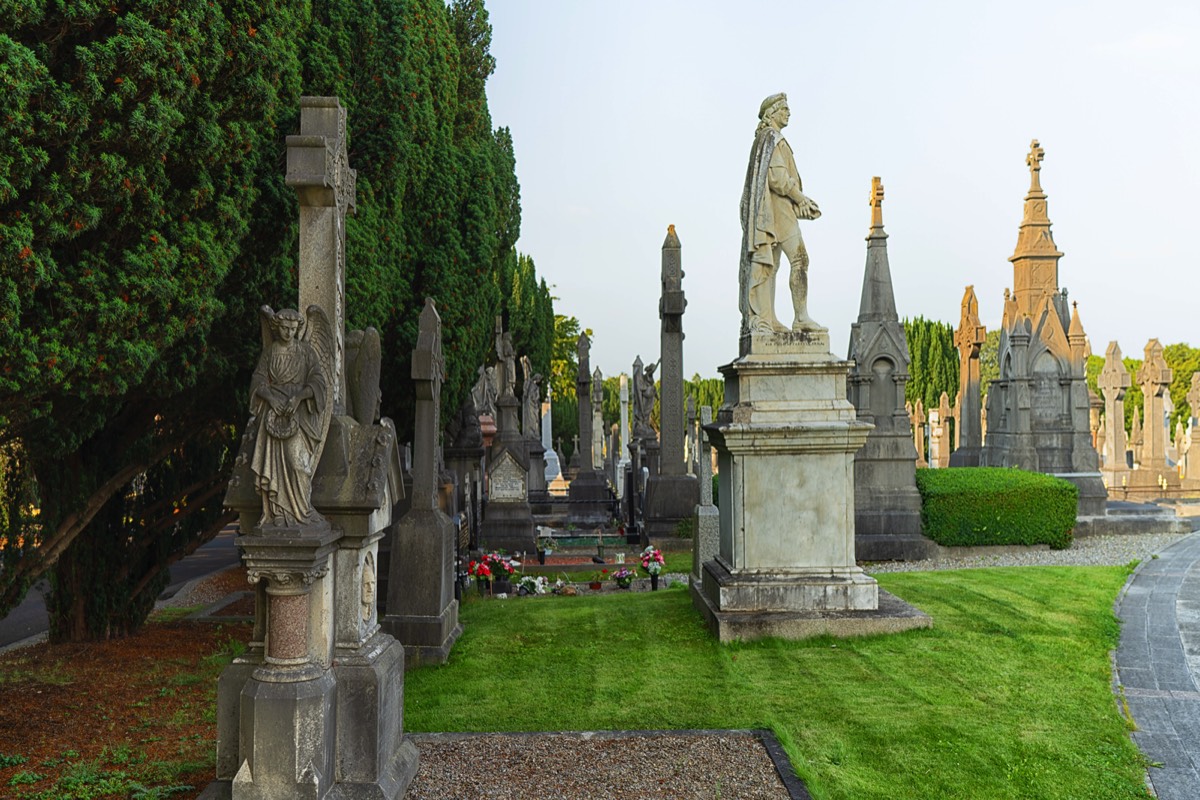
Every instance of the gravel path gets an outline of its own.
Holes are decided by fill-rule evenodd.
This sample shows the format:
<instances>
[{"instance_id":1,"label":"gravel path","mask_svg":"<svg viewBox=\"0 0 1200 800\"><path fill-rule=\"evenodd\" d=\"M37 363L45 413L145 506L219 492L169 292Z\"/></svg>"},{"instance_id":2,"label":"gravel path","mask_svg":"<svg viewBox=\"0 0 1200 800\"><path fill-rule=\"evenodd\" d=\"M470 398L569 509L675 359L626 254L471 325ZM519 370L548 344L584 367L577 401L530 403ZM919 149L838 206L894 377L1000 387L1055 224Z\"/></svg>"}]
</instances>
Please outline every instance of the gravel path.
<instances>
[{"instance_id":1,"label":"gravel path","mask_svg":"<svg viewBox=\"0 0 1200 800\"><path fill-rule=\"evenodd\" d=\"M863 564L864 571L872 573L922 571L990 567L1031 566L1086 566L1123 565L1135 560L1144 560L1189 534L1163 534L1114 535L1083 537L1075 540L1071 548L1057 551L1046 549L1013 549L1009 552L908 562L877 562Z\"/></svg>"},{"instance_id":2,"label":"gravel path","mask_svg":"<svg viewBox=\"0 0 1200 800\"><path fill-rule=\"evenodd\" d=\"M749 731L706 732L483 734L412 734L420 753L421 764L417 775L405 796L406 800L520 800L531 797L582 798L737 798L747 800L786 800L808 796L788 792L762 740Z\"/></svg>"}]
</instances>

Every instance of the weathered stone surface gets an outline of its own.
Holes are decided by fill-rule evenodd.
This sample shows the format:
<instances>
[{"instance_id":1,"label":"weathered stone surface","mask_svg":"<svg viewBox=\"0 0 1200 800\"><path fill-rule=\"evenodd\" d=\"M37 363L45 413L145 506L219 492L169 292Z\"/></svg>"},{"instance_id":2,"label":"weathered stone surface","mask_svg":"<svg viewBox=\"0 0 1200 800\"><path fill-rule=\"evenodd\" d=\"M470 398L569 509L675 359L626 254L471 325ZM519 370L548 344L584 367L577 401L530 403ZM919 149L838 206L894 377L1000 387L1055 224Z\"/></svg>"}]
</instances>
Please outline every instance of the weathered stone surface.
<instances>
[{"instance_id":1,"label":"weathered stone surface","mask_svg":"<svg viewBox=\"0 0 1200 800\"><path fill-rule=\"evenodd\" d=\"M1123 362L1123 355L1117 342L1112 340L1107 348L1104 366L1098 378L1098 385L1104 395L1105 409L1105 423L1102 474L1108 487L1124 485L1129 466L1127 459L1127 442L1124 424L1124 401L1126 393L1133 382Z\"/></svg>"},{"instance_id":2,"label":"weathered stone surface","mask_svg":"<svg viewBox=\"0 0 1200 800\"><path fill-rule=\"evenodd\" d=\"M251 583L256 585L255 629L246 654L229 667L218 684L218 781L205 790L204 797L267 798L399 797L416 771L415 749L403 746L402 714L394 706L403 699L382 701L377 693L339 703L338 664L351 657L390 690L403 686L402 649L390 636L380 633L376 609L378 545L392 508L403 496L395 431L389 419L378 419L377 349L366 332L352 336L347 356L344 326L344 216L354 203L354 173L347 165L345 112L335 98L301 98L301 136L288 137L288 181L300 197L300 293L325 376L324 387L306 378L302 392L285 399L255 390L270 412L259 429L251 425L235 465L225 503L239 512L243 534L239 539ZM349 778L338 772L342 764L371 759L372 753L347 753L348 729L372 725L385 752L374 753L388 769L360 768ZM281 512L282 503L261 503L254 491L302 494L287 484L289 469L305 477L312 514L304 513L302 504ZM307 458L296 458L297 449L254 456L256 433L283 440L295 435L293 426L311 440ZM280 371L280 386L301 382L288 380L288 358L272 353L265 385L273 386L272 371ZM287 421L293 410L309 404L324 408L320 426L312 418ZM256 467L271 462L278 468L273 475ZM392 756L403 749L411 757L397 761ZM269 519L254 525L266 508ZM347 364L354 387L347 388Z\"/></svg>"},{"instance_id":3,"label":"weathered stone surface","mask_svg":"<svg viewBox=\"0 0 1200 800\"><path fill-rule=\"evenodd\" d=\"M986 340L986 328L981 324L978 313L978 302L972 286L968 286L964 293L959 326L954 337L960 360L960 379L959 400L955 406L956 412L957 445L950 457L950 466L978 466L980 462L983 437L980 417L981 401L980 349Z\"/></svg>"},{"instance_id":4,"label":"weathered stone surface","mask_svg":"<svg viewBox=\"0 0 1200 800\"><path fill-rule=\"evenodd\" d=\"M662 293L659 307L661 323L660 436L657 470L652 470L645 489L645 525L647 536L673 536L680 523L693 517L699 496L696 477L687 473L684 457L683 335L682 324L686 301L682 285L681 246L672 224L662 245L661 265Z\"/></svg>"},{"instance_id":5,"label":"weathered stone surface","mask_svg":"<svg viewBox=\"0 0 1200 800\"><path fill-rule=\"evenodd\" d=\"M577 344L578 367L576 385L580 430L575 452L579 457L579 467L571 482L569 491L570 503L568 519L570 523L583 527L606 523L612 516L612 494L602 473L593 467L593 449L592 374L590 370L590 341L585 334L581 334ZM570 461L575 464L575 454Z\"/></svg>"},{"instance_id":6,"label":"weathered stone surface","mask_svg":"<svg viewBox=\"0 0 1200 800\"><path fill-rule=\"evenodd\" d=\"M712 423L712 409L708 406L701 406L700 411L699 453L698 453L700 501L695 508L692 579L695 584L700 583L704 563L714 558L719 554L720 544L720 526L719 509L713 504L712 487L711 445L704 427Z\"/></svg>"},{"instance_id":7,"label":"weathered stone surface","mask_svg":"<svg viewBox=\"0 0 1200 800\"><path fill-rule=\"evenodd\" d=\"M856 558L861 561L906 558L925 558L932 543L923 537L920 516L921 500L915 484L916 452L910 430L910 419L904 401L910 359L904 331L896 310L882 216L883 186L878 176L873 179L870 200L872 224L867 239L867 253L859 315L850 331L849 357L854 362L847 380L848 398L855 407L858 419L874 425L861 449L854 455L855 531Z\"/></svg>"},{"instance_id":8,"label":"weathered stone surface","mask_svg":"<svg viewBox=\"0 0 1200 800\"><path fill-rule=\"evenodd\" d=\"M1085 371L1088 346L1078 310L1069 308L1066 291L1058 287L1058 262L1063 254L1056 249L1047 212L1047 196L1040 186L1040 172L1044 151L1034 139L1027 161L1032 179L1013 257L1014 285L1011 294L1006 290L999 345L1000 376L989 384L987 417L988 431L981 457L981 465L1013 467L1059 475L1081 486L1079 513L1084 516L1104 514L1103 485L1089 424L1090 407Z\"/></svg>"},{"instance_id":9,"label":"weathered stone surface","mask_svg":"<svg viewBox=\"0 0 1200 800\"><path fill-rule=\"evenodd\" d=\"M1136 375L1144 397L1144 442L1141 454L1141 463L1144 469L1161 470L1166 469L1166 435L1164 402L1173 378L1173 371L1167 365L1163 355L1163 347L1157 339L1151 339L1145 347L1143 364Z\"/></svg>"},{"instance_id":10,"label":"weathered stone surface","mask_svg":"<svg viewBox=\"0 0 1200 800\"><path fill-rule=\"evenodd\" d=\"M790 118L786 95L779 93L767 97L760 106L758 127L749 160L741 205L742 244L739 274L739 306L742 316L740 354L752 352L750 338L788 331L789 327L778 320L774 310L775 285L782 255L786 255L790 266L789 286L794 310L790 331L819 331L823 328L808 316L807 297L809 257L800 233L798 220L815 220L822 215L816 203L804 194L792 151L782 132Z\"/></svg>"}]
</instances>

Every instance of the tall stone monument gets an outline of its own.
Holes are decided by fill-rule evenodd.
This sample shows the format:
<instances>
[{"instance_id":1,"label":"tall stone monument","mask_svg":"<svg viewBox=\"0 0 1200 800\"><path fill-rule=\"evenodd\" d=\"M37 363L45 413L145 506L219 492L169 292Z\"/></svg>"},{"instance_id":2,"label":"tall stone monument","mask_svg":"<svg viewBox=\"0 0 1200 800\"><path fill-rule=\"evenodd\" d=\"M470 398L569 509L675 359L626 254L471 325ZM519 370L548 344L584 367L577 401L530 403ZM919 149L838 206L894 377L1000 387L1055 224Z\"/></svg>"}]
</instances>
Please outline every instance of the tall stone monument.
<instances>
[{"instance_id":1,"label":"tall stone monument","mask_svg":"<svg viewBox=\"0 0 1200 800\"><path fill-rule=\"evenodd\" d=\"M681 246L672 224L662 245L661 266L661 294L659 310L661 323L661 344L659 469L648 478L645 495L645 532L648 537L674 536L680 523L692 517L699 499L699 490L696 476L688 473L684 457L685 430L683 384L682 322L687 300L682 287Z\"/></svg>"},{"instance_id":2,"label":"tall stone monument","mask_svg":"<svg viewBox=\"0 0 1200 800\"><path fill-rule=\"evenodd\" d=\"M417 749L403 736L403 647L380 628L376 607L378 545L402 491L396 433L389 419L379 419L379 338L372 329L348 336L344 330L345 214L354 207L355 175L347 163L345 111L336 98L302 97L300 135L287 137L287 184L296 188L300 203L299 312L263 310L264 350L251 385L251 415L224 502L239 513L242 534L238 540L256 596L254 630L247 651L224 671L218 683L216 781L201 794L205 798L266 798L401 797L417 770Z\"/></svg>"},{"instance_id":3,"label":"tall stone monument","mask_svg":"<svg viewBox=\"0 0 1200 800\"><path fill-rule=\"evenodd\" d=\"M719 453L719 553L701 566L701 582L692 585L693 601L719 639L798 638L824 633L846 634L876 632L929 624L929 618L880 591L877 583L855 561L854 456L873 426L859 419L845 392L850 363L830 354L828 333L808 315L807 258L796 219L816 219L817 205L802 193L792 151L780 132L790 119L785 96L779 93L762 102L742 200L743 248L739 274L741 322L738 359L720 368L725 380L724 402L715 423L705 427ZM774 284L782 255L788 256L794 317L790 328L774 315Z\"/></svg>"},{"instance_id":4,"label":"tall stone monument","mask_svg":"<svg viewBox=\"0 0 1200 800\"><path fill-rule=\"evenodd\" d=\"M1129 469L1127 458L1127 444L1124 423L1124 400L1131 383L1131 378L1123 362L1123 357L1118 343L1112 340L1107 348L1104 366L1098 378L1098 385L1103 394L1105 404L1104 455L1102 473L1106 486L1111 489L1127 486Z\"/></svg>"},{"instance_id":5,"label":"tall stone monument","mask_svg":"<svg viewBox=\"0 0 1200 800\"><path fill-rule=\"evenodd\" d=\"M978 302L972 286L966 286L961 311L960 324L955 334L955 342L960 358L960 380L959 401L956 405L957 448L951 453L949 465L955 467L979 466L982 447L980 350L986 339L986 327L982 325L978 312Z\"/></svg>"},{"instance_id":6,"label":"tall stone monument","mask_svg":"<svg viewBox=\"0 0 1200 800\"><path fill-rule=\"evenodd\" d=\"M540 429L542 404L541 399L541 388L542 374L534 372L530 359L523 355L520 360L522 371L522 431L527 443L529 466L528 492L531 503L549 503L546 475L546 451Z\"/></svg>"},{"instance_id":7,"label":"tall stone monument","mask_svg":"<svg viewBox=\"0 0 1200 800\"><path fill-rule=\"evenodd\" d=\"M1164 425L1164 401L1173 377L1173 370L1168 367L1163 355L1163 348L1158 339L1151 339L1144 348L1144 359L1136 377L1143 393L1143 403L1145 411L1143 415L1144 427L1143 431L1144 441L1141 454L1141 468L1156 472L1163 472L1166 468L1166 429Z\"/></svg>"},{"instance_id":8,"label":"tall stone monument","mask_svg":"<svg viewBox=\"0 0 1200 800\"><path fill-rule=\"evenodd\" d=\"M410 510L393 526L388 585L387 612L383 622L384 629L404 645L407 666L444 663L462 631L458 618L458 602L454 596L456 541L456 528L438 504L438 489L441 388L445 370L442 353L440 319L432 299L427 298L419 320L418 337L411 368L416 398L412 476L413 492Z\"/></svg>"},{"instance_id":9,"label":"tall stone monument","mask_svg":"<svg viewBox=\"0 0 1200 800\"><path fill-rule=\"evenodd\" d=\"M603 375L598 366L592 372L590 387L590 402L592 417L591 431L592 435L592 444L591 448L592 460L592 468L603 473L605 457L605 430L603 422Z\"/></svg>"},{"instance_id":10,"label":"tall stone monument","mask_svg":"<svg viewBox=\"0 0 1200 800\"><path fill-rule=\"evenodd\" d=\"M1186 447L1184 451L1184 467L1183 476L1188 484L1187 488L1195 488L1200 486L1200 449L1197 445L1197 427L1200 423L1200 372L1192 374L1189 390L1186 396L1189 407L1188 420L1186 428Z\"/></svg>"},{"instance_id":11,"label":"tall stone monument","mask_svg":"<svg viewBox=\"0 0 1200 800\"><path fill-rule=\"evenodd\" d=\"M914 444L917 454L916 467L929 467L926 457L926 432L925 427L927 420L922 399L918 398L915 405L911 409L911 421Z\"/></svg>"},{"instance_id":12,"label":"tall stone monument","mask_svg":"<svg viewBox=\"0 0 1200 800\"><path fill-rule=\"evenodd\" d=\"M489 494L481 531L482 542L485 548L529 552L536 550L536 536L528 494L529 464L529 443L520 431L518 415L521 404L514 392L516 361L509 333L503 330L502 317L496 317L496 349L499 360L495 369L500 376L500 394L496 402L498 413L497 425L498 431L493 440L488 459Z\"/></svg>"},{"instance_id":13,"label":"tall stone monument","mask_svg":"<svg viewBox=\"0 0 1200 800\"><path fill-rule=\"evenodd\" d=\"M870 197L871 217L859 315L851 327L848 356L853 362L847 382L849 400L855 407L858 419L875 426L854 458L855 517L854 522L856 559L861 561L914 560L931 557L934 543L922 535L921 498L915 483L916 452L910 430L910 420L904 401L910 358L905 335L896 310L882 215L884 188L879 177L874 177Z\"/></svg>"},{"instance_id":14,"label":"tall stone monument","mask_svg":"<svg viewBox=\"0 0 1200 800\"><path fill-rule=\"evenodd\" d=\"M609 521L611 514L609 489L603 474L594 468L593 451L592 374L590 370L590 341L586 333L581 333L577 343L577 359L578 363L576 387L578 407L579 433L576 448L579 458L579 468L570 485L569 494L570 504L568 514L569 522L581 527L598 525ZM572 463L576 460L573 454Z\"/></svg>"},{"instance_id":15,"label":"tall stone monument","mask_svg":"<svg viewBox=\"0 0 1200 800\"><path fill-rule=\"evenodd\" d=\"M1058 475L1079 487L1079 516L1102 516L1105 512L1105 492L1099 471L1098 457L1090 436L1088 392L1085 373L1087 342L1077 307L1072 311L1058 283L1058 263L1063 254L1055 246L1047 211L1047 196L1040 185L1040 171L1045 152L1034 139L1026 159L1031 181L1014 255L1010 257L1014 271L1013 292L1006 292L999 344L1000 375L990 383L987 401L988 436L981 455L981 465L1012 467Z\"/></svg>"},{"instance_id":16,"label":"tall stone monument","mask_svg":"<svg viewBox=\"0 0 1200 800\"><path fill-rule=\"evenodd\" d=\"M954 417L949 401L948 394L944 391L940 394L936 425L931 425L931 460L931 466L938 468L946 468L950 466L950 455L953 448L950 424Z\"/></svg>"}]
</instances>

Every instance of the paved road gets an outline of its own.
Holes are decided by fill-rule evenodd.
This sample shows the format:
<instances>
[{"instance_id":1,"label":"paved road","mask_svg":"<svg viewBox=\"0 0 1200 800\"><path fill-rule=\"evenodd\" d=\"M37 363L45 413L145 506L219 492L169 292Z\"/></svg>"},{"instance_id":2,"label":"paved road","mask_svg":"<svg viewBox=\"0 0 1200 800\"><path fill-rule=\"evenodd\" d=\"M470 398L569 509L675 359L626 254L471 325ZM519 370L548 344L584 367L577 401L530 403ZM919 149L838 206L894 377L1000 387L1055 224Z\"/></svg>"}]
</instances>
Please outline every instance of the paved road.
<instances>
[{"instance_id":1,"label":"paved road","mask_svg":"<svg viewBox=\"0 0 1200 800\"><path fill-rule=\"evenodd\" d=\"M1115 683L1123 695L1137 728L1132 736L1149 761L1148 775L1159 800L1194 800L1200 797L1200 650L1200 534L1193 534L1164 549L1157 558L1144 561L1118 600L1117 613L1123 624L1117 653Z\"/></svg>"},{"instance_id":2,"label":"paved road","mask_svg":"<svg viewBox=\"0 0 1200 800\"><path fill-rule=\"evenodd\" d=\"M223 569L238 562L239 554L233 543L237 529L227 528L193 554L171 566L169 572L169 584L160 597L170 597L189 581ZM43 594L48 587L42 582L31 589L23 602L0 622L0 648L46 631L48 627L48 620Z\"/></svg>"}]
</instances>

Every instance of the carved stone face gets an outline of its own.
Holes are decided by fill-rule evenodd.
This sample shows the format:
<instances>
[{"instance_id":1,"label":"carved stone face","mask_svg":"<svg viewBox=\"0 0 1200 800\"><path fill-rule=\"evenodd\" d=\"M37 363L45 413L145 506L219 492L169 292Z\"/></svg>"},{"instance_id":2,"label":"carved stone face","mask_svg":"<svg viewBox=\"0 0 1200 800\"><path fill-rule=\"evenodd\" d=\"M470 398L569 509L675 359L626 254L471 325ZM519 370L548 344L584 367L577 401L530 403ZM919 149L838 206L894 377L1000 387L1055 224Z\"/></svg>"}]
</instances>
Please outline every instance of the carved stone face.
<instances>
[{"instance_id":1,"label":"carved stone face","mask_svg":"<svg viewBox=\"0 0 1200 800\"><path fill-rule=\"evenodd\" d=\"M287 343L292 341L295 337L298 331L299 324L289 320L285 320L280 322L278 329L281 341Z\"/></svg>"},{"instance_id":2,"label":"carved stone face","mask_svg":"<svg viewBox=\"0 0 1200 800\"><path fill-rule=\"evenodd\" d=\"M771 117L772 121L777 128L781 129L787 126L790 120L790 110L785 102L781 107L774 112Z\"/></svg>"}]
</instances>

